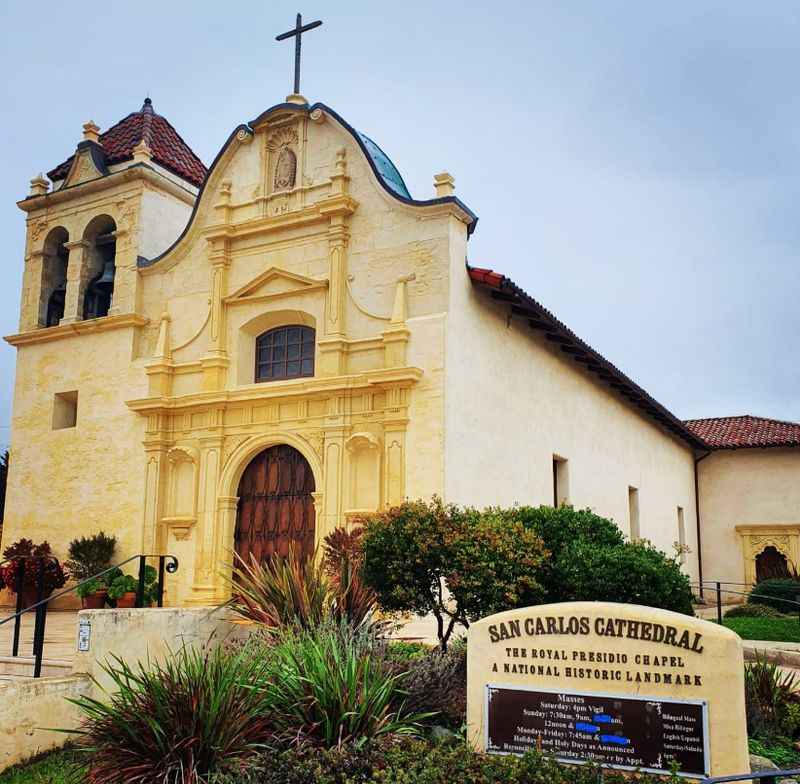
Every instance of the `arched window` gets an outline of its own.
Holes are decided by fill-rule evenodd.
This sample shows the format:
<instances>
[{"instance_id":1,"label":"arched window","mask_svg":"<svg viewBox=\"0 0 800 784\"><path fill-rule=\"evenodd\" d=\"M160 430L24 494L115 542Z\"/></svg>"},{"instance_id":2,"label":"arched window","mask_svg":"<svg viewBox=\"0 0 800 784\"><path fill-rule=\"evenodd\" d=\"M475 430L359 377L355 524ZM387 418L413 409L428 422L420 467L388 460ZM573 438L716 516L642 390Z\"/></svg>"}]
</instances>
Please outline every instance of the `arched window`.
<instances>
[{"instance_id":1,"label":"arched window","mask_svg":"<svg viewBox=\"0 0 800 784\"><path fill-rule=\"evenodd\" d=\"M84 238L89 243L88 254L88 273L89 281L84 293L83 304L83 319L91 319L106 316L111 306L113 295L115 273L116 237L116 225L110 216L99 216L91 221L84 234Z\"/></svg>"},{"instance_id":2,"label":"arched window","mask_svg":"<svg viewBox=\"0 0 800 784\"><path fill-rule=\"evenodd\" d=\"M275 328L260 335L256 340L255 381L260 382L314 376L315 329L305 326L293 325Z\"/></svg>"},{"instance_id":3,"label":"arched window","mask_svg":"<svg viewBox=\"0 0 800 784\"><path fill-rule=\"evenodd\" d=\"M69 238L68 232L63 227L58 227L52 230L45 241L44 250L42 276L42 284L39 319L39 323L47 327L57 326L64 315L67 271L69 251L65 246Z\"/></svg>"}]
</instances>

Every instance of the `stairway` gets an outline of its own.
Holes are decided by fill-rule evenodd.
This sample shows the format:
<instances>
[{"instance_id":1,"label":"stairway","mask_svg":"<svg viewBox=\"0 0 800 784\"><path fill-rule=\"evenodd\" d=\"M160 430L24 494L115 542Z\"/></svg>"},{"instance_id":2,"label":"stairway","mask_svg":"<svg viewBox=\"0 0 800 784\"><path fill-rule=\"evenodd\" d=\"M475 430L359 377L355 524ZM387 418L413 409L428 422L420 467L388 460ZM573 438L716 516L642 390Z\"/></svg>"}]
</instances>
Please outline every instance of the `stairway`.
<instances>
[{"instance_id":1,"label":"stairway","mask_svg":"<svg viewBox=\"0 0 800 784\"><path fill-rule=\"evenodd\" d=\"M41 677L63 677L71 674L76 647L77 633L77 611L52 611L48 612L45 630L44 658L42 662ZM21 625L18 657L11 656L13 641L13 622L0 625L0 687L14 681L33 679L34 660L31 655L33 639L34 617L32 613L23 616Z\"/></svg>"}]
</instances>

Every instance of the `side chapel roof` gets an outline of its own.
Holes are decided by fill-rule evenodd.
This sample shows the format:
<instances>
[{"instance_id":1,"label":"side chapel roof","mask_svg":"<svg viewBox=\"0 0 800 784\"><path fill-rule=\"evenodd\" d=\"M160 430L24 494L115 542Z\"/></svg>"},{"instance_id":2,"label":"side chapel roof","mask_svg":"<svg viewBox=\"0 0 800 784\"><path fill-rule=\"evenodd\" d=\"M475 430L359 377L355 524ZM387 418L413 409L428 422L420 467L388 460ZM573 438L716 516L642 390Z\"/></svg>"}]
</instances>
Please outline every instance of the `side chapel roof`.
<instances>
[{"instance_id":1,"label":"side chapel roof","mask_svg":"<svg viewBox=\"0 0 800 784\"><path fill-rule=\"evenodd\" d=\"M690 428L614 365L581 339L551 312L507 277L493 270L468 266L468 273L474 285L489 292L493 299L510 304L512 313L527 318L531 328L542 331L545 337L563 352L596 376L599 381L640 409L642 413L670 431L692 447L698 449L709 449L708 445L701 435Z\"/></svg>"},{"instance_id":2,"label":"side chapel roof","mask_svg":"<svg viewBox=\"0 0 800 784\"><path fill-rule=\"evenodd\" d=\"M167 119L154 112L151 99L147 97L139 111L130 114L98 136L105 155L105 164L112 165L133 159L134 148L143 141L149 146L152 153L152 159L163 167L198 187L203 183L207 170L204 164L177 132ZM53 181L64 179L69 172L74 156L73 155L50 171L47 176Z\"/></svg>"},{"instance_id":3,"label":"side chapel roof","mask_svg":"<svg viewBox=\"0 0 800 784\"><path fill-rule=\"evenodd\" d=\"M790 422L748 415L697 419L686 421L687 427L714 449L766 448L773 447L800 447L800 423Z\"/></svg>"}]
</instances>

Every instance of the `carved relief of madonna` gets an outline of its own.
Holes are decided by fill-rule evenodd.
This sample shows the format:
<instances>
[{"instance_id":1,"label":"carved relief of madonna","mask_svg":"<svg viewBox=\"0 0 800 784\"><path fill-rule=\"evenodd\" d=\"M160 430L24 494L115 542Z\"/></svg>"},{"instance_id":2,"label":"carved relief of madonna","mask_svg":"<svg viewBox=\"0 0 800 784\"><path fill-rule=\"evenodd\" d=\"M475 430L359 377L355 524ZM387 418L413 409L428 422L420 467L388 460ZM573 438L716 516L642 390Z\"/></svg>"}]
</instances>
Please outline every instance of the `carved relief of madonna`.
<instances>
[{"instance_id":1,"label":"carved relief of madonna","mask_svg":"<svg viewBox=\"0 0 800 784\"><path fill-rule=\"evenodd\" d=\"M295 183L296 173L296 158L295 153L287 146L283 146L280 151L277 160L274 179L274 190L284 190L293 188Z\"/></svg>"}]
</instances>

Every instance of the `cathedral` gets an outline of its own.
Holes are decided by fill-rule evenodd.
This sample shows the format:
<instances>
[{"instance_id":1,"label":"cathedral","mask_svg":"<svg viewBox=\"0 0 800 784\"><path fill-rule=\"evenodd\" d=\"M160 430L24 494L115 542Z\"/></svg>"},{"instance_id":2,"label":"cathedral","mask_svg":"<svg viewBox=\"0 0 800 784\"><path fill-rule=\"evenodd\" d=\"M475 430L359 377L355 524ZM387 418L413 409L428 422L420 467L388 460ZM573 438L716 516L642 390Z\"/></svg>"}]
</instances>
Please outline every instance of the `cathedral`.
<instances>
[{"instance_id":1,"label":"cathedral","mask_svg":"<svg viewBox=\"0 0 800 784\"><path fill-rule=\"evenodd\" d=\"M74 537L104 531L117 535L119 560L138 553L174 553L181 567L169 584L169 604L214 605L228 596L224 571L234 551L245 557L285 553L290 541L311 553L325 535L362 515L413 498L440 496L449 502L475 505L572 504L612 518L631 538L644 538L681 559L691 579L751 581L770 563L800 563L800 425L748 416L682 422L509 278L469 255L469 239L479 223L446 172L435 174L427 198L414 198L383 148L327 105L309 102L297 92L232 131L208 169L148 97L141 107L104 131L88 121L71 156L32 183L19 205L27 219L19 331L5 339L18 350L3 547L22 537L49 541L60 558Z\"/></svg>"}]
</instances>

